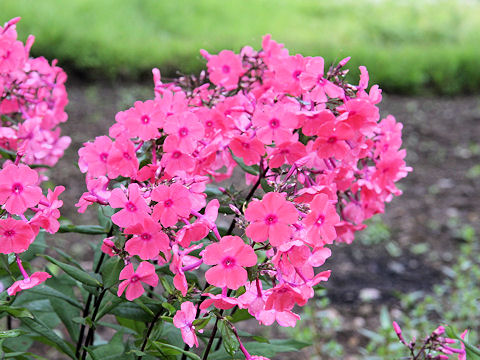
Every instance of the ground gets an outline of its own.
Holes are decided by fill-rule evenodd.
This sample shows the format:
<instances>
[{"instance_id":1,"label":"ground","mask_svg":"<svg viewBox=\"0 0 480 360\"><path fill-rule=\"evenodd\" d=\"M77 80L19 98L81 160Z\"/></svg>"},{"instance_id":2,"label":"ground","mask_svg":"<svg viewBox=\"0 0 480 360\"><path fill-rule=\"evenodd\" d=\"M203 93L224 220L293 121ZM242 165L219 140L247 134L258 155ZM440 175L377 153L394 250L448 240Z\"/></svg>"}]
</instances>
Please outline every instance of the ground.
<instances>
[{"instance_id":1,"label":"ground","mask_svg":"<svg viewBox=\"0 0 480 360\"><path fill-rule=\"evenodd\" d=\"M429 291L433 285L442 281L444 266L454 263L461 239L462 226L471 225L480 233L480 204L478 196L480 188L480 96L465 96L453 98L423 97L402 97L385 95L380 107L382 115L393 114L404 126L404 145L407 149L407 164L415 169L399 184L404 193L389 204L382 218L390 233L389 241L377 241L375 232L371 233L372 239L364 236L363 241L356 240L352 245L338 245L333 248L333 254L324 267L333 270L327 287L334 311L346 325L341 340L349 353L356 354L356 348L365 341L356 331L361 327L374 327L377 322L380 305L384 304L391 305L397 302L396 294L420 290ZM51 177L54 184L63 184L67 189L63 197L65 205L62 213L76 223L90 223L96 219L92 211L79 217L73 205L85 189L84 177L75 165L78 158L77 152L82 143L108 133L108 127L113 123L116 112L131 106L135 100L153 98L153 87L149 84L87 84L72 80L68 85L70 103L68 107L69 121L62 126L62 133L72 137L72 144L57 166L58 171ZM80 237L59 235L68 240L70 251L80 254L85 247Z\"/></svg>"}]
</instances>

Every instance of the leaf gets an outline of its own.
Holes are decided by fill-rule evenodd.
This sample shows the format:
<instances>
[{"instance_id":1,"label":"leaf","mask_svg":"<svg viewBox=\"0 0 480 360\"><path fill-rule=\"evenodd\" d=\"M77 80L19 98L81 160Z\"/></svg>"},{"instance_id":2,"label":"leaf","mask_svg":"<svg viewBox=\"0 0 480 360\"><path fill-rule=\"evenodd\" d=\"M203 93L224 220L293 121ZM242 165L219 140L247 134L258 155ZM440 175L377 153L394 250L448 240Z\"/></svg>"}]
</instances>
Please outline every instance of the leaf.
<instances>
[{"instance_id":1,"label":"leaf","mask_svg":"<svg viewBox=\"0 0 480 360\"><path fill-rule=\"evenodd\" d=\"M252 175L258 176L259 175L259 171L255 169L255 168L251 166L247 166L244 162L242 158L236 156L231 153L232 158L234 159L236 163L240 166L241 169L248 173Z\"/></svg>"},{"instance_id":2,"label":"leaf","mask_svg":"<svg viewBox=\"0 0 480 360\"><path fill-rule=\"evenodd\" d=\"M311 345L310 343L303 342L291 339L285 340L272 340L268 343L248 342L243 344L252 355L261 355L267 357L273 357L276 353L291 352L296 352L301 349Z\"/></svg>"},{"instance_id":3,"label":"leaf","mask_svg":"<svg viewBox=\"0 0 480 360\"><path fill-rule=\"evenodd\" d=\"M79 329L74 322L75 317L79 316L80 312L78 308L60 299L50 297L52 298L49 299L53 309L64 325L73 341L77 341L79 333Z\"/></svg>"},{"instance_id":4,"label":"leaf","mask_svg":"<svg viewBox=\"0 0 480 360\"><path fill-rule=\"evenodd\" d=\"M18 329L12 329L14 330L0 331L0 339L11 338L17 337L23 334L24 334L24 332Z\"/></svg>"},{"instance_id":5,"label":"leaf","mask_svg":"<svg viewBox=\"0 0 480 360\"><path fill-rule=\"evenodd\" d=\"M253 316L249 314L247 309L237 309L233 315L231 315L231 320L229 320L233 323L246 320L254 318L253 317Z\"/></svg>"},{"instance_id":6,"label":"leaf","mask_svg":"<svg viewBox=\"0 0 480 360\"><path fill-rule=\"evenodd\" d=\"M114 315L121 317L138 321L148 322L152 320L153 316L145 312L140 306L135 303L125 301L114 308L109 312Z\"/></svg>"},{"instance_id":7,"label":"leaf","mask_svg":"<svg viewBox=\"0 0 480 360\"><path fill-rule=\"evenodd\" d=\"M218 325L221 333L223 342L222 343L224 348L229 355L233 356L235 353L239 348L239 343L233 331L229 325L224 321L221 321Z\"/></svg>"},{"instance_id":8,"label":"leaf","mask_svg":"<svg viewBox=\"0 0 480 360\"><path fill-rule=\"evenodd\" d=\"M113 286L119 282L119 275L121 271L124 267L124 262L120 258L116 257L117 258L110 258L105 264L102 268L102 277L103 283L105 288L109 288Z\"/></svg>"},{"instance_id":9,"label":"leaf","mask_svg":"<svg viewBox=\"0 0 480 360\"><path fill-rule=\"evenodd\" d=\"M114 213L114 209L109 206L100 206L99 205L97 214L98 216L98 220L101 227L105 229L107 233L111 230L112 224L111 217Z\"/></svg>"},{"instance_id":10,"label":"leaf","mask_svg":"<svg viewBox=\"0 0 480 360\"><path fill-rule=\"evenodd\" d=\"M158 341L154 341L152 342L151 342L157 349L161 351L165 349L171 349L176 351L180 354L183 354L190 358L194 360L202 360L199 356L192 352L184 350L180 348L170 344L164 343Z\"/></svg>"},{"instance_id":11,"label":"leaf","mask_svg":"<svg viewBox=\"0 0 480 360\"><path fill-rule=\"evenodd\" d=\"M95 287L101 287L102 285L98 280L93 277L83 270L73 266L59 261L47 255L40 255L49 261L54 264L61 268L62 270L73 278L79 281L84 284Z\"/></svg>"},{"instance_id":12,"label":"leaf","mask_svg":"<svg viewBox=\"0 0 480 360\"><path fill-rule=\"evenodd\" d=\"M450 326L446 326L446 334L451 338L455 338L462 342L464 344L467 357L468 360L480 360L480 349L476 347L468 342L464 340L459 336L454 328Z\"/></svg>"},{"instance_id":13,"label":"leaf","mask_svg":"<svg viewBox=\"0 0 480 360\"><path fill-rule=\"evenodd\" d=\"M40 342L42 338L46 339L53 343L58 349L74 359L76 358L75 354L65 341L60 338L57 334L42 322L37 319L31 319L27 318L22 321L22 323L34 332L41 336L39 337Z\"/></svg>"},{"instance_id":14,"label":"leaf","mask_svg":"<svg viewBox=\"0 0 480 360\"><path fill-rule=\"evenodd\" d=\"M22 262L29 262L37 255L35 254L44 253L47 246L45 242L45 233L44 231L40 231L38 235L36 237L33 243L29 246L28 250L24 252L20 255Z\"/></svg>"},{"instance_id":15,"label":"leaf","mask_svg":"<svg viewBox=\"0 0 480 360\"><path fill-rule=\"evenodd\" d=\"M4 312L8 312L7 313L15 318L29 318L33 319L34 317L33 315L28 309L24 308L15 307L8 305L1 305L0 307L0 311Z\"/></svg>"},{"instance_id":16,"label":"leaf","mask_svg":"<svg viewBox=\"0 0 480 360\"><path fill-rule=\"evenodd\" d=\"M267 179L262 178L260 183L262 188L266 193L274 191L274 187L270 186L266 180Z\"/></svg>"},{"instance_id":17,"label":"leaf","mask_svg":"<svg viewBox=\"0 0 480 360\"><path fill-rule=\"evenodd\" d=\"M74 233L89 234L93 235L106 234L108 233L108 230L107 230L101 226L95 225L61 225L58 231L58 233Z\"/></svg>"},{"instance_id":18,"label":"leaf","mask_svg":"<svg viewBox=\"0 0 480 360\"><path fill-rule=\"evenodd\" d=\"M49 286L45 285L41 285L33 288L28 291L31 293L36 294L44 296L51 298L56 298L61 299L76 307L81 309L83 308L81 304L75 299L70 297L64 293L57 290Z\"/></svg>"}]
</instances>

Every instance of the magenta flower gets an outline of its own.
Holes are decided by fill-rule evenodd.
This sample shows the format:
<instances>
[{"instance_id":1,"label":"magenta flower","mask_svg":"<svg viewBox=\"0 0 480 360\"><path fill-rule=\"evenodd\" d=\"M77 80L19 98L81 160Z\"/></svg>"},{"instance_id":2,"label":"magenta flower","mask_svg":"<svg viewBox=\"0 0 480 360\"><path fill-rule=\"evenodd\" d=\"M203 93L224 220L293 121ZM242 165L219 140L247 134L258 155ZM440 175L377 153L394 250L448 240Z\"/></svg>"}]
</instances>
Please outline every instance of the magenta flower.
<instances>
[{"instance_id":1,"label":"magenta flower","mask_svg":"<svg viewBox=\"0 0 480 360\"><path fill-rule=\"evenodd\" d=\"M157 138L160 135L158 129L163 127L164 115L158 103L152 100L147 100L146 102L136 101L133 107L122 113L123 124L128 132L129 137L133 138L137 137L145 141Z\"/></svg>"},{"instance_id":2,"label":"magenta flower","mask_svg":"<svg viewBox=\"0 0 480 360\"><path fill-rule=\"evenodd\" d=\"M37 185L38 177L37 173L25 165L21 164L19 165L9 164L0 171L0 204L5 205L5 208L9 213L19 215L23 214L28 208L33 207L40 201L42 194L41 188Z\"/></svg>"},{"instance_id":3,"label":"magenta flower","mask_svg":"<svg viewBox=\"0 0 480 360\"><path fill-rule=\"evenodd\" d=\"M188 154L190 154L197 148L197 140L203 138L204 134L204 129L203 125L195 114L191 112L186 111L181 113L173 115L167 118L164 127L164 131L168 134L177 136L178 142L178 150Z\"/></svg>"},{"instance_id":4,"label":"magenta flower","mask_svg":"<svg viewBox=\"0 0 480 360\"><path fill-rule=\"evenodd\" d=\"M223 50L217 55L210 55L204 50L200 53L208 59L207 65L210 79L215 85L222 86L228 90L236 89L240 76L244 73L244 71L240 57L232 51L228 50Z\"/></svg>"},{"instance_id":5,"label":"magenta flower","mask_svg":"<svg viewBox=\"0 0 480 360\"><path fill-rule=\"evenodd\" d=\"M89 174L93 177L98 177L107 174L107 162L109 155L110 150L112 146L112 141L109 137L105 136L97 137L93 143L89 142L83 144L85 146L78 150L79 158L79 163L80 171L84 173L88 171Z\"/></svg>"},{"instance_id":6,"label":"magenta flower","mask_svg":"<svg viewBox=\"0 0 480 360\"><path fill-rule=\"evenodd\" d=\"M180 329L183 339L186 344L191 347L194 345L198 348L198 341L197 337L195 333L195 327L193 326L193 322L196 317L196 310L194 305L191 301L187 301L181 304L181 310L177 311L173 318L173 322L174 326Z\"/></svg>"},{"instance_id":7,"label":"magenta flower","mask_svg":"<svg viewBox=\"0 0 480 360\"><path fill-rule=\"evenodd\" d=\"M266 145L270 145L273 141L277 144L283 143L289 141L292 135L292 131L298 124L298 119L293 113L286 111L285 106L279 105L272 107L262 106L255 112L252 121L253 126L257 128L257 138Z\"/></svg>"},{"instance_id":8,"label":"magenta flower","mask_svg":"<svg viewBox=\"0 0 480 360\"><path fill-rule=\"evenodd\" d=\"M335 207L328 201L328 196L322 193L323 194L316 195L310 205L311 211L307 216L304 221L307 231L307 243L319 248L325 244L331 244L337 236L334 226L340 222L340 218L336 211Z\"/></svg>"},{"instance_id":9,"label":"magenta flower","mask_svg":"<svg viewBox=\"0 0 480 360\"><path fill-rule=\"evenodd\" d=\"M51 277L51 275L45 272L36 272L31 275L23 280L19 280L13 283L7 290L8 295L11 296L15 295L19 291L32 288L42 283L47 279Z\"/></svg>"},{"instance_id":10,"label":"magenta flower","mask_svg":"<svg viewBox=\"0 0 480 360\"><path fill-rule=\"evenodd\" d=\"M207 270L205 275L207 282L218 287L225 287L235 290L246 283L248 279L247 272L243 267L248 267L256 265L257 257L252 247L246 245L240 237L236 236L225 236L217 243L207 246L202 255L205 264L210 265L217 265Z\"/></svg>"},{"instance_id":11,"label":"magenta flower","mask_svg":"<svg viewBox=\"0 0 480 360\"><path fill-rule=\"evenodd\" d=\"M135 236L128 240L125 245L125 250L131 255L138 255L143 260L153 259L158 256L160 251L167 253L169 246L169 237L162 231L162 227L158 223L153 221L149 216L145 216L142 222L126 228L124 232L126 234L133 234Z\"/></svg>"},{"instance_id":12,"label":"magenta flower","mask_svg":"<svg viewBox=\"0 0 480 360\"><path fill-rule=\"evenodd\" d=\"M141 262L136 271L134 271L133 264L128 264L120 273L119 279L124 281L120 283L118 289L117 296L121 296L126 288L126 296L127 300L131 301L141 296L145 291L141 283L142 282L154 287L158 285L158 277L155 271L155 265L145 261Z\"/></svg>"},{"instance_id":13,"label":"magenta flower","mask_svg":"<svg viewBox=\"0 0 480 360\"><path fill-rule=\"evenodd\" d=\"M30 245L34 240L36 235L31 226L24 221L11 218L0 219L0 253L6 254L13 253L20 253L26 251Z\"/></svg>"},{"instance_id":14,"label":"magenta flower","mask_svg":"<svg viewBox=\"0 0 480 360\"><path fill-rule=\"evenodd\" d=\"M258 164L260 160L261 156L263 156L265 152L265 148L262 142L256 138L252 138L248 136L244 135L239 135L232 139L229 145L232 151L235 156L243 158L245 164L249 166L254 164Z\"/></svg>"},{"instance_id":15,"label":"magenta flower","mask_svg":"<svg viewBox=\"0 0 480 360\"><path fill-rule=\"evenodd\" d=\"M262 242L268 239L273 246L279 246L289 240L292 233L291 225L297 221L298 217L298 212L293 204L285 199L285 195L273 192L265 195L261 201L252 201L248 206L245 212L245 218L252 223L246 228L246 235L256 242Z\"/></svg>"},{"instance_id":16,"label":"magenta flower","mask_svg":"<svg viewBox=\"0 0 480 360\"><path fill-rule=\"evenodd\" d=\"M142 222L145 217L150 213L150 209L147 204L140 191L138 185L134 183L129 185L128 190L128 199L124 191L119 188L115 188L112 192L109 201L110 206L113 208L121 208L123 209L116 213L111 217L113 223L121 227L127 227Z\"/></svg>"},{"instance_id":17,"label":"magenta flower","mask_svg":"<svg viewBox=\"0 0 480 360\"><path fill-rule=\"evenodd\" d=\"M164 227L169 227L175 225L177 222L179 217L188 217L191 209L190 192L186 187L177 183L175 183L170 186L160 185L152 191L151 199L158 202L153 211L153 218L158 221L159 220Z\"/></svg>"}]
</instances>

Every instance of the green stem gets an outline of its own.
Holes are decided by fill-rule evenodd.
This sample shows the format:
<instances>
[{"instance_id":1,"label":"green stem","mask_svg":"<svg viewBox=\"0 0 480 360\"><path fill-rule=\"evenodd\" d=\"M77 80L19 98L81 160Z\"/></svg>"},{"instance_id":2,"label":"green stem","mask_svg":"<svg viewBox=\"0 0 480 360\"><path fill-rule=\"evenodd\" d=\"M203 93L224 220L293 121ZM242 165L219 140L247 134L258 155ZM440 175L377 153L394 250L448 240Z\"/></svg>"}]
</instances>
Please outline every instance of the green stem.
<instances>
[{"instance_id":1,"label":"green stem","mask_svg":"<svg viewBox=\"0 0 480 360\"><path fill-rule=\"evenodd\" d=\"M145 335L141 348L142 353L145 349L150 335L153 330L155 324L163 313L163 309L160 309L156 314L149 326ZM137 360L141 360L143 356L141 355L139 355L137 359Z\"/></svg>"},{"instance_id":2,"label":"green stem","mask_svg":"<svg viewBox=\"0 0 480 360\"><path fill-rule=\"evenodd\" d=\"M213 328L212 331L212 333L209 339L209 341L203 355L202 360L206 360L207 359L213 343L218 327L218 325L219 317L217 317Z\"/></svg>"}]
</instances>

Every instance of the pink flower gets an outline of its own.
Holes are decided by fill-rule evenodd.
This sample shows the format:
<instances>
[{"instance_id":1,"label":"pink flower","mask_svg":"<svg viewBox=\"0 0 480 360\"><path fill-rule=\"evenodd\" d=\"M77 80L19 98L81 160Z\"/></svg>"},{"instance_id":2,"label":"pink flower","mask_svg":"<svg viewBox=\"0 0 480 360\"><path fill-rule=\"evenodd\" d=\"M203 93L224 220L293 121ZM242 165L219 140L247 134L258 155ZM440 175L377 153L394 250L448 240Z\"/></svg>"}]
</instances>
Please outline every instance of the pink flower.
<instances>
[{"instance_id":1,"label":"pink flower","mask_svg":"<svg viewBox=\"0 0 480 360\"><path fill-rule=\"evenodd\" d=\"M25 165L21 164L19 165L9 164L0 171L0 204L4 204L7 211L12 214L21 215L29 208L37 205L41 198L42 194L41 188L36 184L38 180L38 176L36 172Z\"/></svg>"},{"instance_id":2,"label":"pink flower","mask_svg":"<svg viewBox=\"0 0 480 360\"><path fill-rule=\"evenodd\" d=\"M211 55L204 51L201 54L208 59L207 65L210 79L215 85L222 86L227 90L231 90L236 88L240 77L244 72L244 71L240 57L230 50L223 50L217 55Z\"/></svg>"},{"instance_id":3,"label":"pink flower","mask_svg":"<svg viewBox=\"0 0 480 360\"><path fill-rule=\"evenodd\" d=\"M34 240L36 235L31 226L24 221L11 218L0 219L0 253L6 254L13 253L20 253L26 251L30 245Z\"/></svg>"},{"instance_id":4,"label":"pink flower","mask_svg":"<svg viewBox=\"0 0 480 360\"><path fill-rule=\"evenodd\" d=\"M205 264L210 265L217 265L207 270L205 275L207 282L218 287L225 287L235 290L246 283L248 278L247 271L242 267L248 267L256 265L257 257L252 247L246 245L240 237L236 236L225 236L217 243L209 245L204 251L202 256Z\"/></svg>"},{"instance_id":5,"label":"pink flower","mask_svg":"<svg viewBox=\"0 0 480 360\"><path fill-rule=\"evenodd\" d=\"M311 204L310 205L311 211L307 216L304 221L307 231L307 243L314 246L321 246L332 243L337 236L335 229L335 225L340 222L340 218L336 211L335 207L329 202L327 194L320 194L315 196Z\"/></svg>"},{"instance_id":6,"label":"pink flower","mask_svg":"<svg viewBox=\"0 0 480 360\"><path fill-rule=\"evenodd\" d=\"M354 137L354 133L350 126L343 122L327 122L318 127L317 134L318 136L312 148L317 150L317 155L322 158L334 157L338 160L343 159L351 149L344 140L349 140Z\"/></svg>"},{"instance_id":7,"label":"pink flower","mask_svg":"<svg viewBox=\"0 0 480 360\"><path fill-rule=\"evenodd\" d=\"M11 296L15 295L19 291L32 288L44 282L46 279L51 278L51 275L45 272L36 272L31 275L25 279L14 282L7 290L8 295Z\"/></svg>"},{"instance_id":8,"label":"pink flower","mask_svg":"<svg viewBox=\"0 0 480 360\"><path fill-rule=\"evenodd\" d=\"M183 339L186 344L191 347L194 345L198 348L198 340L195 333L195 327L193 326L193 322L196 317L196 310L194 305L191 301L187 301L181 304L181 310L177 311L173 318L173 322L174 326L180 329Z\"/></svg>"},{"instance_id":9,"label":"pink flower","mask_svg":"<svg viewBox=\"0 0 480 360\"><path fill-rule=\"evenodd\" d=\"M151 197L153 201L157 202L153 211L153 218L160 221L164 227L169 227L175 225L177 222L179 217L188 217L191 209L190 193L186 187L178 183L174 183L170 187L165 185L160 185L152 191Z\"/></svg>"},{"instance_id":10,"label":"pink flower","mask_svg":"<svg viewBox=\"0 0 480 360\"><path fill-rule=\"evenodd\" d=\"M63 205L63 201L58 199L59 195L65 190L65 186L56 186L53 192L49 188L47 196L43 196L43 201L39 203L38 208L39 210L34 216L31 220L31 223L37 224L43 228L48 232L52 234L56 233L58 230L60 225L58 219L60 216L60 212L58 209Z\"/></svg>"},{"instance_id":11,"label":"pink flower","mask_svg":"<svg viewBox=\"0 0 480 360\"><path fill-rule=\"evenodd\" d=\"M265 152L265 148L262 142L256 138L252 138L248 136L244 135L239 135L232 139L229 145L234 155L243 159L246 165L250 166L251 165L259 163L261 156L263 156Z\"/></svg>"},{"instance_id":12,"label":"pink flower","mask_svg":"<svg viewBox=\"0 0 480 360\"><path fill-rule=\"evenodd\" d=\"M156 101L150 100L145 102L137 101L134 103L134 107L122 113L123 124L128 133L129 137L133 138L137 137L145 141L157 138L160 134L158 129L163 127L164 114Z\"/></svg>"},{"instance_id":13,"label":"pink flower","mask_svg":"<svg viewBox=\"0 0 480 360\"><path fill-rule=\"evenodd\" d=\"M119 176L130 177L135 178L137 173L139 164L136 156L135 147L131 140L122 136L116 139L111 148L107 161L108 177L113 179Z\"/></svg>"},{"instance_id":14,"label":"pink flower","mask_svg":"<svg viewBox=\"0 0 480 360\"><path fill-rule=\"evenodd\" d=\"M164 153L161 160L161 166L164 167L166 172L171 176L180 175L191 172L195 167L195 161L192 156L179 150L180 141L178 137L174 135L169 135L165 140L163 147Z\"/></svg>"},{"instance_id":15,"label":"pink flower","mask_svg":"<svg viewBox=\"0 0 480 360\"><path fill-rule=\"evenodd\" d=\"M187 111L170 116L165 120L164 131L168 134L177 136L178 142L178 150L188 154L190 154L197 148L197 140L202 139L204 135L204 128L197 116L193 113Z\"/></svg>"},{"instance_id":16,"label":"pink flower","mask_svg":"<svg viewBox=\"0 0 480 360\"><path fill-rule=\"evenodd\" d=\"M291 225L297 221L298 217L298 212L293 204L285 199L285 195L278 193L272 192L266 194L261 201L252 201L248 206L245 212L245 218L252 223L246 229L246 235L256 242L262 242L268 239L273 246L278 246L288 241L292 233Z\"/></svg>"},{"instance_id":17,"label":"pink flower","mask_svg":"<svg viewBox=\"0 0 480 360\"><path fill-rule=\"evenodd\" d=\"M136 235L127 241L125 245L125 250L131 255L138 255L143 260L153 259L158 256L160 251L167 253L169 246L169 237L162 231L162 227L158 223L153 221L150 217L145 216L142 222L126 228L124 232L126 234L132 234Z\"/></svg>"},{"instance_id":18,"label":"pink flower","mask_svg":"<svg viewBox=\"0 0 480 360\"><path fill-rule=\"evenodd\" d=\"M110 206L113 208L121 208L123 209L116 213L111 217L112 222L121 227L126 227L143 222L143 219L150 213L150 209L147 204L141 193L138 185L134 183L129 185L128 190L128 199L124 191L119 188L115 188L112 192L109 201Z\"/></svg>"},{"instance_id":19,"label":"pink flower","mask_svg":"<svg viewBox=\"0 0 480 360\"><path fill-rule=\"evenodd\" d=\"M133 264L129 264L120 272L119 279L124 281L119 284L117 295L120 297L126 288L126 296L127 300L131 301L139 297L144 293L144 289L141 283L142 282L154 287L158 285L158 277L155 271L155 265L145 261L141 262L136 271L134 271Z\"/></svg>"},{"instance_id":20,"label":"pink flower","mask_svg":"<svg viewBox=\"0 0 480 360\"><path fill-rule=\"evenodd\" d=\"M253 116L252 121L253 126L257 128L257 136L260 141L269 146L273 141L278 144L289 141L292 135L292 130L298 125L298 120L294 114L285 110L280 104L276 106L272 107L265 106L257 108Z\"/></svg>"},{"instance_id":21,"label":"pink flower","mask_svg":"<svg viewBox=\"0 0 480 360\"><path fill-rule=\"evenodd\" d=\"M97 137L93 143L84 143L84 147L78 150L79 158L79 163L80 171L84 173L88 171L88 172L92 177L96 177L108 174L107 173L107 160L109 156L110 150L112 146L112 140L106 136Z\"/></svg>"}]
</instances>

